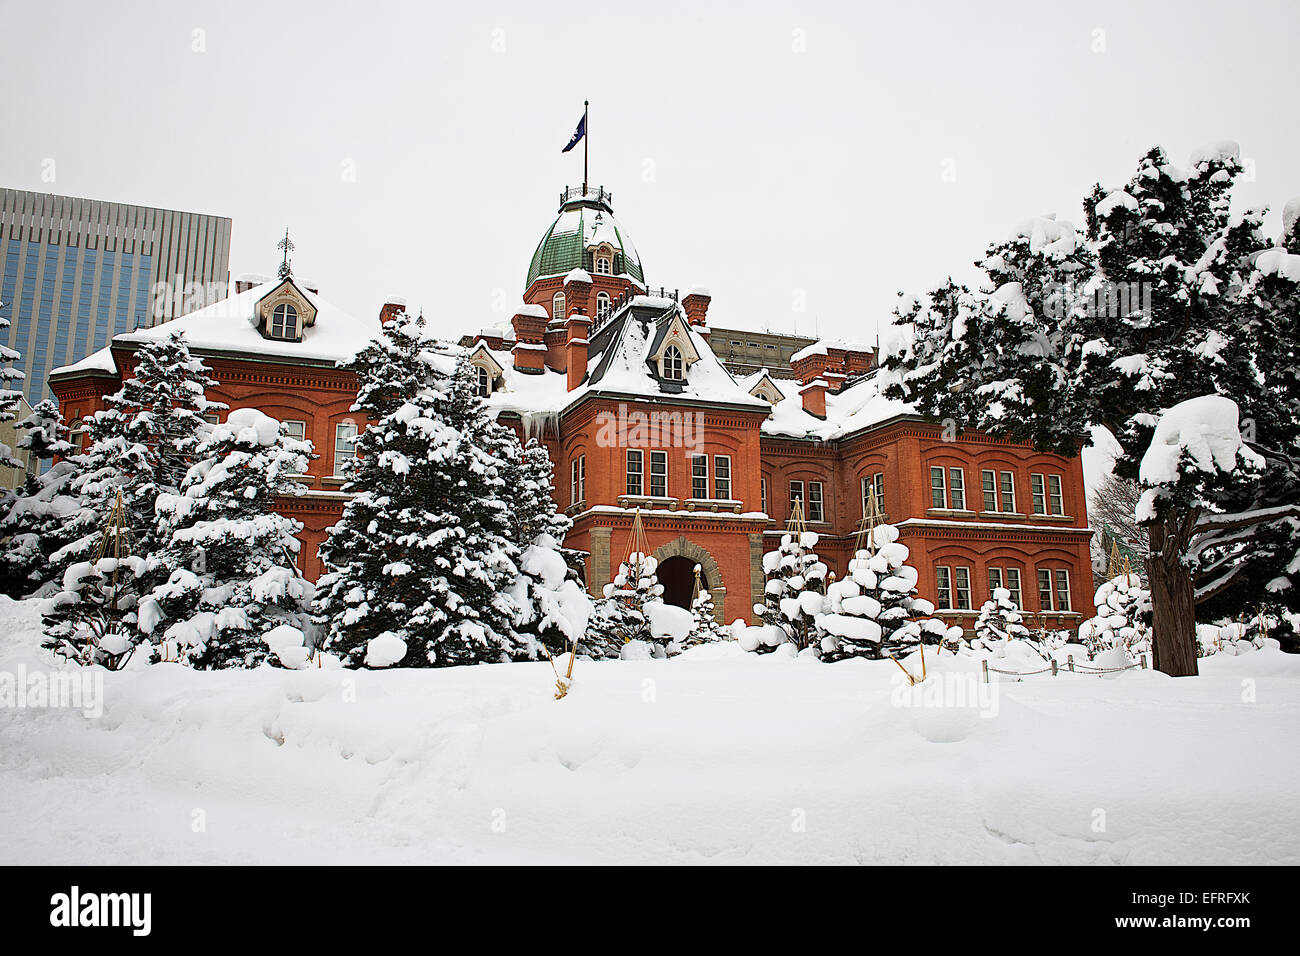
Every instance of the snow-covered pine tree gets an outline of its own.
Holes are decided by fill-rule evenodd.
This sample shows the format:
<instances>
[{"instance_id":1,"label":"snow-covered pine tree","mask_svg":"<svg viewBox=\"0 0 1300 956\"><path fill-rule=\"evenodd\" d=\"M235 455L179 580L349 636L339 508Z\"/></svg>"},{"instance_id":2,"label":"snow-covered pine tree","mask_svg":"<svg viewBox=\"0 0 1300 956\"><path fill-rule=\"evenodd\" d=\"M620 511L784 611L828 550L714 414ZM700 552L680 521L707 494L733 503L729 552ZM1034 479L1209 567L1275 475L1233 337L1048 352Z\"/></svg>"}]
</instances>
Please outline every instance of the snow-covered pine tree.
<instances>
[{"instance_id":1,"label":"snow-covered pine tree","mask_svg":"<svg viewBox=\"0 0 1300 956\"><path fill-rule=\"evenodd\" d=\"M553 656L562 653L584 638L593 611L591 599L566 560L566 552L561 543L573 522L558 510L552 493L553 467L546 448L530 438L508 480L513 539L520 552L519 567L521 572L510 593L516 605L513 623L523 657L534 659L541 653L535 642L541 642Z\"/></svg>"},{"instance_id":2,"label":"snow-covered pine tree","mask_svg":"<svg viewBox=\"0 0 1300 956\"><path fill-rule=\"evenodd\" d=\"M700 583L691 608L694 619L694 626L692 632L684 642L684 647L729 639L730 635L726 627L718 622L715 615L715 607L711 592ZM696 582L699 583L700 566L695 566Z\"/></svg>"},{"instance_id":3,"label":"snow-covered pine tree","mask_svg":"<svg viewBox=\"0 0 1300 956\"><path fill-rule=\"evenodd\" d=\"M522 653L511 626L515 607L507 593L519 574L506 488L511 434L488 415L477 397L473 368L462 358L451 375L437 369L423 350L422 321L402 314L384 326L383 336L345 366L355 371L361 384L354 410L364 412L371 423L356 439L357 453L345 489L355 493L319 551L327 570L318 583L316 616L326 630L326 646L351 666L437 666L505 660Z\"/></svg>"},{"instance_id":4,"label":"snow-covered pine tree","mask_svg":"<svg viewBox=\"0 0 1300 956\"><path fill-rule=\"evenodd\" d=\"M754 607L760 614L763 624L783 634L786 642L792 644L797 651L812 649L820 654L822 635L815 620L825 609L827 567L815 551L819 539L816 532L792 530L784 533L777 548L764 554L763 567L766 578L763 604ZM755 650L761 653L775 650L774 646L763 641Z\"/></svg>"},{"instance_id":5,"label":"snow-covered pine tree","mask_svg":"<svg viewBox=\"0 0 1300 956\"><path fill-rule=\"evenodd\" d=\"M898 309L896 327L886 339L883 379L889 396L913 401L923 413L951 417L963 426L1069 453L1091 425L1107 428L1121 444L1115 474L1134 481L1161 413L1187 399L1216 393L1237 401L1246 419L1270 396L1268 364L1255 361L1260 346L1241 297L1264 244L1257 211L1230 218L1227 195L1241 168L1234 143L1196 152L1186 170L1171 165L1159 148L1150 151L1124 190L1095 190L1084 202L1088 226L1086 247L1061 223L1059 235L1036 219L1016 240L993 247L983 263L992 291L967 306L979 318L978 357L971 354L971 321L950 320L949 289L937 290L918 307ZM1228 532L1291 520L1300 512L1294 501L1270 511L1228 511L1227 480L1218 490L1225 502L1176 500L1146 515L1156 667L1173 675L1195 674L1193 538L1197 533ZM1202 595L1215 585L1205 579Z\"/></svg>"},{"instance_id":6,"label":"snow-covered pine tree","mask_svg":"<svg viewBox=\"0 0 1300 956\"><path fill-rule=\"evenodd\" d=\"M1031 636L1030 629L1024 624L1023 614L1012 600L1010 591L1003 587L993 588L990 600L986 601L982 606L975 624L975 641L985 649L991 649L1012 640L1029 640Z\"/></svg>"},{"instance_id":7,"label":"snow-covered pine tree","mask_svg":"<svg viewBox=\"0 0 1300 956\"><path fill-rule=\"evenodd\" d=\"M301 523L276 512L276 498L301 494L304 486L292 476L304 474L311 456L311 443L290 438L284 425L254 408L238 408L212 429L194 449L195 461L184 478L179 494L161 493L155 503L167 543L148 560L156 576L167 575L140 603L139 628L164 646L162 657L181 660L199 669L252 667L267 661L293 667L305 666L308 654L304 634L313 588L296 566Z\"/></svg>"},{"instance_id":8,"label":"snow-covered pine tree","mask_svg":"<svg viewBox=\"0 0 1300 956\"><path fill-rule=\"evenodd\" d=\"M22 396L21 387L16 387L23 380L24 374L21 370L14 368L13 364L21 359L21 353L0 343L0 424L14 421ZM0 468L22 470L24 465L7 444L0 442ZM0 314L0 333L4 333L11 323L6 317ZM7 303L0 302L0 309L4 309Z\"/></svg>"},{"instance_id":9,"label":"snow-covered pine tree","mask_svg":"<svg viewBox=\"0 0 1300 956\"><path fill-rule=\"evenodd\" d=\"M73 562L65 570L60 581L60 590L54 594L43 619L46 638L43 646L56 653L87 665L95 664L116 670L129 659L137 642L136 614L140 580L146 559L130 553L129 522L120 493L115 496L95 546L85 560Z\"/></svg>"},{"instance_id":10,"label":"snow-covered pine tree","mask_svg":"<svg viewBox=\"0 0 1300 956\"><path fill-rule=\"evenodd\" d=\"M55 402L46 400L39 403L18 427L24 432L17 445L29 452L33 461L61 458L42 474L35 468L29 470L21 487L0 519L0 539L6 542L0 561L0 591L16 599L40 592L58 583L51 573L50 556L70 542L66 521L78 508L79 500L71 494L70 484L78 472L78 461Z\"/></svg>"},{"instance_id":11,"label":"snow-covered pine tree","mask_svg":"<svg viewBox=\"0 0 1300 956\"><path fill-rule=\"evenodd\" d=\"M917 570L908 564L909 549L898 541L898 531L892 524L880 523L870 531L867 546L857 551L849 563L846 576L830 585L827 590L826 612L817 616L816 624L823 633L822 644L823 660L834 661L855 657L877 658L903 656L922 642L923 622L917 618L933 613L933 604L916 596Z\"/></svg>"},{"instance_id":12,"label":"snow-covered pine tree","mask_svg":"<svg viewBox=\"0 0 1300 956\"><path fill-rule=\"evenodd\" d=\"M51 554L51 572L63 581L72 567L93 562L120 495L126 525L122 539L128 556L146 558L163 545L155 505L159 495L177 493L195 449L209 428L202 415L226 406L206 399L205 390L217 383L207 376L208 367L191 355L182 335L175 333L147 343L136 352L137 366L117 392L104 398L106 407L87 417L88 446L67 489L79 502L75 509L67 513L63 530L70 542ZM146 562L132 562L138 573L128 579L119 574L118 587L130 587L131 593L118 598L132 607L121 622L135 626L135 603L160 580ZM79 615L77 600L57 600L46 618L47 628L58 628L62 614Z\"/></svg>"},{"instance_id":13,"label":"snow-covered pine tree","mask_svg":"<svg viewBox=\"0 0 1300 956\"><path fill-rule=\"evenodd\" d=\"M1136 654L1145 651L1150 638L1148 621L1150 614L1150 592L1143 587L1139 576L1133 572L1120 574L1104 583L1096 592L1094 602L1096 613L1094 617L1082 623L1079 628L1079 639L1094 657L1105 650L1121 648Z\"/></svg>"},{"instance_id":14,"label":"snow-covered pine tree","mask_svg":"<svg viewBox=\"0 0 1300 956\"><path fill-rule=\"evenodd\" d=\"M1240 295L1240 315L1257 346L1254 357L1265 385L1256 402L1240 402L1242 418L1251 424L1250 442L1264 457L1264 469L1257 483L1236 486L1217 502L1224 514L1201 519L1192 551L1196 559L1197 611L1202 620L1242 617L1255 608L1264 608L1279 621L1271 633L1289 650L1300 650L1300 640L1287 617L1300 615L1300 520L1276 516L1275 510L1300 501L1300 355L1300 197L1289 201L1283 211L1283 231L1276 246L1254 256Z\"/></svg>"},{"instance_id":15,"label":"snow-covered pine tree","mask_svg":"<svg viewBox=\"0 0 1300 956\"><path fill-rule=\"evenodd\" d=\"M636 640L654 643L647 605L662 601L664 589L657 576L657 558L640 551L630 553L620 565L611 582L604 586L603 593L606 600L614 602L624 608L622 612L612 608L603 608L597 619L599 626L614 625L622 634L624 643Z\"/></svg>"}]
</instances>

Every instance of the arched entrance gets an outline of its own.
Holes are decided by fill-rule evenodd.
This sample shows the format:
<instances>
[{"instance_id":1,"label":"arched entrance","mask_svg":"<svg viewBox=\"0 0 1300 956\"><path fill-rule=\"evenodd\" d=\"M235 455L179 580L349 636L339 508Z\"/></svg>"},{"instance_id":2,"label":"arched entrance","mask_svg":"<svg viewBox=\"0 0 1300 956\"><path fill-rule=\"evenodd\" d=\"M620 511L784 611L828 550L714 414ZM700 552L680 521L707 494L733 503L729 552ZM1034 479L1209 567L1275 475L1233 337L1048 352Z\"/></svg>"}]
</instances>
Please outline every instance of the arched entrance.
<instances>
[{"instance_id":1,"label":"arched entrance","mask_svg":"<svg viewBox=\"0 0 1300 956\"><path fill-rule=\"evenodd\" d=\"M664 602L689 607L694 585L694 566L700 565L702 585L710 590L713 599L715 619L725 623L725 610L726 590L719 565L708 551L689 540L683 535L657 548L653 553L658 565L658 576L665 589Z\"/></svg>"},{"instance_id":2,"label":"arched entrance","mask_svg":"<svg viewBox=\"0 0 1300 956\"><path fill-rule=\"evenodd\" d=\"M665 603L689 609L694 592L694 569L697 563L683 556L673 556L659 563L657 571L658 582L664 587L663 599ZM710 583L701 571L701 586L707 588Z\"/></svg>"}]
</instances>

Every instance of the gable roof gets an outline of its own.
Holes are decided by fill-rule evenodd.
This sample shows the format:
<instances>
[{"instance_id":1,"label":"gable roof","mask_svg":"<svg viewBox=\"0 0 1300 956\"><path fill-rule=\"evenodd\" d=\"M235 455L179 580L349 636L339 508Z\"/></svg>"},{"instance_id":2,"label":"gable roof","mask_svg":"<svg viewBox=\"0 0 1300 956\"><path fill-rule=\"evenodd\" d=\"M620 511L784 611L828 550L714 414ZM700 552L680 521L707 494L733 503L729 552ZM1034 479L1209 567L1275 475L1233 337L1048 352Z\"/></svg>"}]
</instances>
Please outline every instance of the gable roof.
<instances>
[{"instance_id":1,"label":"gable roof","mask_svg":"<svg viewBox=\"0 0 1300 956\"><path fill-rule=\"evenodd\" d=\"M314 324L303 329L301 341L269 339L258 331L258 305L264 297L283 284L278 278L164 323L116 335L108 346L73 364L55 369L50 373L52 377L88 372L116 371L111 348L131 347L164 338L173 332L182 332L189 347L198 353L243 356L269 361L280 358L297 363L328 364L351 360L381 329L379 318L357 319L295 282L294 289L316 309Z\"/></svg>"}]
</instances>

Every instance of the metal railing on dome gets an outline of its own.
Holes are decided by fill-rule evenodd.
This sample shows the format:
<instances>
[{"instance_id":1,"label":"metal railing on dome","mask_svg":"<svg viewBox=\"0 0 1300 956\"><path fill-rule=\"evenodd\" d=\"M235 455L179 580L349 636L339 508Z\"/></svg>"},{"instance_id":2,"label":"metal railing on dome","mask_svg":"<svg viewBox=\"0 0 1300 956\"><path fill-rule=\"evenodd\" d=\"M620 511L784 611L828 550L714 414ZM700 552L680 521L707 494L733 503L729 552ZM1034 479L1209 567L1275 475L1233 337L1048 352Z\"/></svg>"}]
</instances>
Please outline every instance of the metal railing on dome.
<instances>
[{"instance_id":1,"label":"metal railing on dome","mask_svg":"<svg viewBox=\"0 0 1300 956\"><path fill-rule=\"evenodd\" d=\"M560 201L561 205L570 201L586 198L591 198L604 203L612 207L613 203L612 193L601 186L597 187L589 186L584 189L582 186L571 186L563 189L560 194Z\"/></svg>"}]
</instances>

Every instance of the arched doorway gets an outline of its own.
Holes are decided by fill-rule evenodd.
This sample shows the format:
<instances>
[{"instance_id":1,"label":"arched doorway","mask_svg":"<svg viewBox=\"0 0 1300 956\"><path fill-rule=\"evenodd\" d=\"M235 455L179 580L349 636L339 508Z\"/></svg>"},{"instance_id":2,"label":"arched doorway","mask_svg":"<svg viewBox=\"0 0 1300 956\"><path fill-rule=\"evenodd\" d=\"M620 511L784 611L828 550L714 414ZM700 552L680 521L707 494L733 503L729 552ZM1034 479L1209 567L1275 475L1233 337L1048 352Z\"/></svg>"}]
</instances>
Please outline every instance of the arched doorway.
<instances>
[{"instance_id":1,"label":"arched doorway","mask_svg":"<svg viewBox=\"0 0 1300 956\"><path fill-rule=\"evenodd\" d=\"M657 571L658 582L664 587L663 601L668 604L689 609L694 592L694 570L697 563L683 556L671 556L660 562ZM709 582L701 571L701 587L708 588Z\"/></svg>"},{"instance_id":2,"label":"arched doorway","mask_svg":"<svg viewBox=\"0 0 1300 956\"><path fill-rule=\"evenodd\" d=\"M705 549L681 535L657 548L653 554L659 565L659 579L665 588L665 602L688 608L694 585L694 566L700 565L702 585L710 590L713 599L715 619L725 623L727 593L723 581L721 569L712 555ZM676 575L679 581L684 579L685 585L676 585L675 600L670 597L668 575ZM665 570L666 564L679 558L681 562Z\"/></svg>"}]
</instances>

